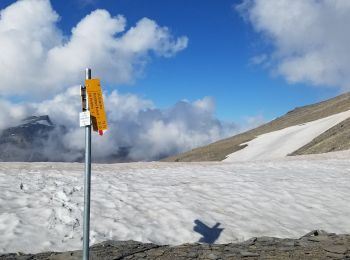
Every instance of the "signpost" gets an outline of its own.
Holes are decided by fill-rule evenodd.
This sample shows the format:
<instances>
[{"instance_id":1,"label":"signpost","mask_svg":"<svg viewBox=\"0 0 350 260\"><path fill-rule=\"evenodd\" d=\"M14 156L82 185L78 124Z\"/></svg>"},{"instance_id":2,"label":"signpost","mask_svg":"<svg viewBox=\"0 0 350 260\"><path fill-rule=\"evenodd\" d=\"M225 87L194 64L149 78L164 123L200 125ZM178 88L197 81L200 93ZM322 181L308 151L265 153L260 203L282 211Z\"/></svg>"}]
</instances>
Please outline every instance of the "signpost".
<instances>
[{"instance_id":1,"label":"signpost","mask_svg":"<svg viewBox=\"0 0 350 260\"><path fill-rule=\"evenodd\" d=\"M85 86L81 86L81 90L82 112L80 114L80 126L85 128L85 167L84 190L84 207L83 230L83 260L89 260L89 244L90 222L90 206L91 184L91 121L93 126L94 131L98 131L101 136L104 130L107 130L108 125L104 108L102 92L99 79L91 79L91 68L86 68L86 77Z\"/></svg>"},{"instance_id":2,"label":"signpost","mask_svg":"<svg viewBox=\"0 0 350 260\"><path fill-rule=\"evenodd\" d=\"M85 82L87 94L88 96L88 100L91 116L92 126L93 124L93 130L99 132L99 134L104 133L102 132L108 128L106 116L104 108L102 92L99 79L87 79Z\"/></svg>"}]
</instances>

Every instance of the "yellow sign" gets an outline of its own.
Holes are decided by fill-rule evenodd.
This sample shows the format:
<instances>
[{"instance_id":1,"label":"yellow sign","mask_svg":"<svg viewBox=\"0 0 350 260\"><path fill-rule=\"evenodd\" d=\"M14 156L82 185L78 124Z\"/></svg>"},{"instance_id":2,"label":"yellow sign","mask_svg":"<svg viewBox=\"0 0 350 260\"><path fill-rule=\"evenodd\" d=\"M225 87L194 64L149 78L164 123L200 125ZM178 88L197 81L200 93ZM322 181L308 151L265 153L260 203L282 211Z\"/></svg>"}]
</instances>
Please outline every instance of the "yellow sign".
<instances>
[{"instance_id":1,"label":"yellow sign","mask_svg":"<svg viewBox=\"0 0 350 260\"><path fill-rule=\"evenodd\" d=\"M104 104L103 99L102 92L99 79L89 79L85 81L85 84L87 92L89 109L90 111L92 124L93 126L93 130L96 131L100 132L107 129L108 128L105 110L104 109Z\"/></svg>"}]
</instances>

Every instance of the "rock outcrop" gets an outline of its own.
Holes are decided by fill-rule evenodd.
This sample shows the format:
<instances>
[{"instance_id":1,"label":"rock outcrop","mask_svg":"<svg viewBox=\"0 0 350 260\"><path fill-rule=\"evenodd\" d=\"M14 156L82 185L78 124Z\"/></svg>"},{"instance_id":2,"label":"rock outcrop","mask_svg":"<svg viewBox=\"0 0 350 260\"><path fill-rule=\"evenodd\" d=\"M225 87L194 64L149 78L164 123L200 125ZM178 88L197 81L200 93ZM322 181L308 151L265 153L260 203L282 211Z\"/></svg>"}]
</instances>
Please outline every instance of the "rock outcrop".
<instances>
[{"instance_id":1,"label":"rock outcrop","mask_svg":"<svg viewBox=\"0 0 350 260\"><path fill-rule=\"evenodd\" d=\"M185 259L247 259L251 260L256 259L272 259L276 260L291 259L350 259L350 235L338 235L318 230L315 230L298 239L285 239L270 237L266 237L252 238L242 243L228 244L186 244L177 246L157 245L149 243L143 243L132 241L109 241L97 244L91 247L90 252L90 259L98 260L121 259L129 260L140 259L178 260ZM0 260L26 260L33 259L42 260L46 259L55 260L73 260L82 258L82 251L72 251L70 252L49 252L32 255L19 253L0 255Z\"/></svg>"}]
</instances>

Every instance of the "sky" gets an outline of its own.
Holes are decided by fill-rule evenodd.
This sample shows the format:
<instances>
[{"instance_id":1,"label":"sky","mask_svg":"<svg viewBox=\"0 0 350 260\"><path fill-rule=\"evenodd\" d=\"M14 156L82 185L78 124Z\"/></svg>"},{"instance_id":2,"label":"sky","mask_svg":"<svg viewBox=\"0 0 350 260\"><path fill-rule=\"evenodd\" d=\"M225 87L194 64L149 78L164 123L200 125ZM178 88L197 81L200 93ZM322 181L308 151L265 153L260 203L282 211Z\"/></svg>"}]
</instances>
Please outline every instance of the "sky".
<instances>
[{"instance_id":1,"label":"sky","mask_svg":"<svg viewBox=\"0 0 350 260\"><path fill-rule=\"evenodd\" d=\"M101 78L106 98L115 99L114 106L109 108L111 118L124 118L137 114L138 136L149 128L141 122L151 117L155 125L161 124L165 127L176 125L173 135L169 139L178 137L184 130L189 133L172 153L181 151L216 140L273 119L294 108L323 100L347 91L350 87L350 57L348 50L350 39L347 28L350 3L345 0L280 0L185 0L172 1L152 0L74 0L70 1L48 0L27 0L17 1L1 0L0 5L1 12L0 29L0 73L3 83L0 87L0 105L7 113L0 129L30 112L38 114L38 106L42 111L59 114L53 104L59 105L58 99L72 87L84 83L84 67L92 67L93 76ZM76 109L55 120L73 123L77 121L67 119ZM161 115L155 121L155 111ZM199 112L204 120L197 120ZM153 115L145 117L143 111ZM170 145L166 141L162 146Z\"/></svg>"}]
</instances>

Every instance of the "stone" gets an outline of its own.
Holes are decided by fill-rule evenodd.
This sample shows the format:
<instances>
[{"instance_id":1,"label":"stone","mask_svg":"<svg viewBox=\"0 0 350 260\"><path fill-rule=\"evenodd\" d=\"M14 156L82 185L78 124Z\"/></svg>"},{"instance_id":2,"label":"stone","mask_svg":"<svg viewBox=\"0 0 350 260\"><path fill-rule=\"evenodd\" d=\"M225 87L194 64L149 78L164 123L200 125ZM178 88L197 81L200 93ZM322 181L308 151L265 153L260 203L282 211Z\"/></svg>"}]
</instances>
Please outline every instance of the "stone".
<instances>
[{"instance_id":1,"label":"stone","mask_svg":"<svg viewBox=\"0 0 350 260\"><path fill-rule=\"evenodd\" d=\"M284 240L283 245L287 247L292 247L296 246L296 242L294 241L285 241Z\"/></svg>"},{"instance_id":2,"label":"stone","mask_svg":"<svg viewBox=\"0 0 350 260\"><path fill-rule=\"evenodd\" d=\"M338 254L327 252L326 255L327 258L330 259L344 259L344 255ZM349 259L348 257L347 259Z\"/></svg>"},{"instance_id":3,"label":"stone","mask_svg":"<svg viewBox=\"0 0 350 260\"><path fill-rule=\"evenodd\" d=\"M256 239L258 240L256 241L261 242L273 242L274 240L274 238L272 237L268 237L264 236Z\"/></svg>"},{"instance_id":4,"label":"stone","mask_svg":"<svg viewBox=\"0 0 350 260\"><path fill-rule=\"evenodd\" d=\"M212 253L210 253L207 257L208 259L213 260L219 259L220 258L216 255Z\"/></svg>"},{"instance_id":5,"label":"stone","mask_svg":"<svg viewBox=\"0 0 350 260\"><path fill-rule=\"evenodd\" d=\"M304 237L318 236L321 235L326 235L330 234L323 230L314 230L310 232L303 236Z\"/></svg>"},{"instance_id":6,"label":"stone","mask_svg":"<svg viewBox=\"0 0 350 260\"><path fill-rule=\"evenodd\" d=\"M280 247L279 250L282 251L287 251L285 252L290 251L291 251L291 248L289 247Z\"/></svg>"},{"instance_id":7,"label":"stone","mask_svg":"<svg viewBox=\"0 0 350 260\"><path fill-rule=\"evenodd\" d=\"M147 250L147 255L149 256L156 257L160 256L164 254L164 250L158 249L152 249L148 251Z\"/></svg>"},{"instance_id":8,"label":"stone","mask_svg":"<svg viewBox=\"0 0 350 260\"><path fill-rule=\"evenodd\" d=\"M242 257L256 257L261 256L257 253L256 253L245 251L241 251L240 253Z\"/></svg>"},{"instance_id":9,"label":"stone","mask_svg":"<svg viewBox=\"0 0 350 260\"><path fill-rule=\"evenodd\" d=\"M328 236L325 236L321 235L323 236L318 236L308 237L308 241L318 242L325 241L328 239Z\"/></svg>"},{"instance_id":10,"label":"stone","mask_svg":"<svg viewBox=\"0 0 350 260\"><path fill-rule=\"evenodd\" d=\"M224 259L269 259L273 260L294 259L316 259L320 260L329 259L350 259L350 235L338 235L334 234L330 235L312 232L310 235L301 237L300 239L284 239L268 237L254 238L241 243L217 244L213 245L207 244L186 244L178 246L157 245L149 243L144 243L132 241L107 241L93 245L90 249L90 260L104 260L121 259L130 260L141 259L154 260L152 259L162 260L211 259ZM70 260L81 259L82 255L82 250L77 251L57 252L47 252L34 255L28 254L0 254L0 260L27 260L31 259L40 260ZM310 241L310 237L312 239L319 238L315 241Z\"/></svg>"},{"instance_id":11,"label":"stone","mask_svg":"<svg viewBox=\"0 0 350 260\"><path fill-rule=\"evenodd\" d=\"M198 253L196 252L189 252L187 255L188 258L197 258L198 257Z\"/></svg>"},{"instance_id":12,"label":"stone","mask_svg":"<svg viewBox=\"0 0 350 260\"><path fill-rule=\"evenodd\" d=\"M256 239L258 238L254 237L252 238L251 238L245 241L244 243L248 245L252 245L258 240Z\"/></svg>"},{"instance_id":13,"label":"stone","mask_svg":"<svg viewBox=\"0 0 350 260\"><path fill-rule=\"evenodd\" d=\"M347 253L348 249L344 246L338 245L332 245L324 247L324 250L328 252L339 254L343 254Z\"/></svg>"}]
</instances>

